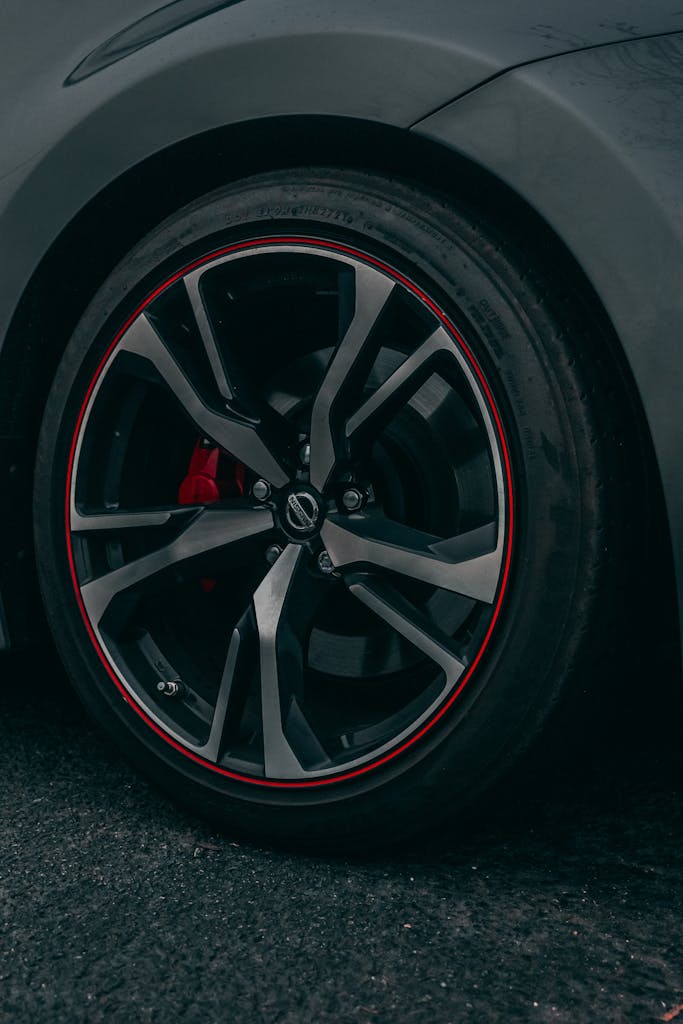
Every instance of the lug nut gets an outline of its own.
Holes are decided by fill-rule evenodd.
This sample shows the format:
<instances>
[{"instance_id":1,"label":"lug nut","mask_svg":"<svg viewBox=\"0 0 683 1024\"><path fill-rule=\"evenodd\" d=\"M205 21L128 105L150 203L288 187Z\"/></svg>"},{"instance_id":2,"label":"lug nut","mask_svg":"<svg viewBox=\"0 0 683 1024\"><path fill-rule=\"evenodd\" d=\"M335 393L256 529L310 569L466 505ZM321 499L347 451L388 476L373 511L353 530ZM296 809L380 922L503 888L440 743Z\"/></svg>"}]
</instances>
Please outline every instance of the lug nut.
<instances>
[{"instance_id":1,"label":"lug nut","mask_svg":"<svg viewBox=\"0 0 683 1024\"><path fill-rule=\"evenodd\" d=\"M259 501L266 501L269 497L271 493L271 486L265 479L259 479L252 485L252 494L255 499Z\"/></svg>"},{"instance_id":2,"label":"lug nut","mask_svg":"<svg viewBox=\"0 0 683 1024\"><path fill-rule=\"evenodd\" d=\"M334 572L334 566L330 557L327 551L323 549L318 556L318 566L321 572L325 574L330 574Z\"/></svg>"},{"instance_id":3,"label":"lug nut","mask_svg":"<svg viewBox=\"0 0 683 1024\"><path fill-rule=\"evenodd\" d=\"M177 680L164 681L162 680L157 683L157 691L162 695L173 698L179 698L182 694L184 689L182 683Z\"/></svg>"},{"instance_id":4,"label":"lug nut","mask_svg":"<svg viewBox=\"0 0 683 1024\"><path fill-rule=\"evenodd\" d=\"M364 497L361 491L354 487L344 490L342 497L342 504L347 511L354 511L360 508L364 501Z\"/></svg>"},{"instance_id":5,"label":"lug nut","mask_svg":"<svg viewBox=\"0 0 683 1024\"><path fill-rule=\"evenodd\" d=\"M310 443L306 443L301 446L299 454L301 463L304 466L309 466L310 464L311 448Z\"/></svg>"},{"instance_id":6,"label":"lug nut","mask_svg":"<svg viewBox=\"0 0 683 1024\"><path fill-rule=\"evenodd\" d=\"M270 565L274 564L282 553L282 548L276 544L271 544L266 550L265 554L266 560Z\"/></svg>"}]
</instances>

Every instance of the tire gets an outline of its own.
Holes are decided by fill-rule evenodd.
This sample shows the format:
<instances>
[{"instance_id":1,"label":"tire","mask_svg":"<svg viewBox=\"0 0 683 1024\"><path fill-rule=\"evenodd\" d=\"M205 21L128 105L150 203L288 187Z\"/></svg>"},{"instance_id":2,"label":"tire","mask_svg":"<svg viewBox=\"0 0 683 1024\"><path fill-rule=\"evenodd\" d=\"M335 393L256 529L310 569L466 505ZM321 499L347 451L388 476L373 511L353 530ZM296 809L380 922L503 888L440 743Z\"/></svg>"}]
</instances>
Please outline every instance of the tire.
<instances>
[{"instance_id":1,"label":"tire","mask_svg":"<svg viewBox=\"0 0 683 1024\"><path fill-rule=\"evenodd\" d=\"M114 270L85 313L65 351L45 409L35 476L35 541L42 593L49 622L68 673L87 708L133 763L176 801L240 834L311 846L342 846L393 842L460 814L509 771L547 721L554 707L585 686L622 542L609 507L615 496L609 437L600 423L608 399L589 356L594 340L581 314L549 277L469 210L400 182L348 171L299 169L246 179L196 201L159 226ZM400 386L399 366L416 367L411 386ZM232 526L248 514L248 539Z\"/></svg>"}]
</instances>

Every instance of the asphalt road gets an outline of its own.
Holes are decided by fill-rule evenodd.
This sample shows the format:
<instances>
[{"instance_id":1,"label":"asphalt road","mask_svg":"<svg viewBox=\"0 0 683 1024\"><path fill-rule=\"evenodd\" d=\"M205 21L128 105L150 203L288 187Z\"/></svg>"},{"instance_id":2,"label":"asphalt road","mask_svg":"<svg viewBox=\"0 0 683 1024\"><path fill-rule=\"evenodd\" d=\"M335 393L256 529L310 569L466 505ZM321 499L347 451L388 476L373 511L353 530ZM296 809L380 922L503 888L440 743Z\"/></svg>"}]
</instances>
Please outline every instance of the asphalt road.
<instances>
[{"instance_id":1,"label":"asphalt road","mask_svg":"<svg viewBox=\"0 0 683 1024\"><path fill-rule=\"evenodd\" d=\"M2 773L0 847L0 1024L31 1022L207 1022L211 1024L455 1024L459 1022L645 1022L683 1018L683 718L675 719L672 696L657 697L658 715L635 715L630 726L615 728L583 772L545 785L505 811L471 825L465 838L446 837L421 849L353 861L312 859L236 843L173 808L133 774L85 718L54 663L20 658L0 660L0 761Z\"/></svg>"}]
</instances>

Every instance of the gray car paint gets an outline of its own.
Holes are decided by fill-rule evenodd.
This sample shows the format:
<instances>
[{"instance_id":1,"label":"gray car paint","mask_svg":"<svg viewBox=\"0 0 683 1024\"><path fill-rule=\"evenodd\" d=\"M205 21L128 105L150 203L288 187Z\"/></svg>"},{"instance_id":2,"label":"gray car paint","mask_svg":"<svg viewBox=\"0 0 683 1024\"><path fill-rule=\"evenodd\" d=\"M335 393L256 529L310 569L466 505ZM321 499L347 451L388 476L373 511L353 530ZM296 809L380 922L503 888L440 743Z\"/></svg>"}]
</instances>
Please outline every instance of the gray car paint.
<instances>
[{"instance_id":1,"label":"gray car paint","mask_svg":"<svg viewBox=\"0 0 683 1024\"><path fill-rule=\"evenodd\" d=\"M114 5L102 0L48 4L41 0L20 4L14 0L0 11L3 59L0 63L0 123L5 141L0 157L0 335L4 334L19 297L43 252L89 199L129 168L162 148L211 128L255 118L303 113L348 116L405 127L503 69L556 53L639 35L683 29L683 11L658 4L610 2L599 5L568 5L562 0L529 0L517 6L504 3L463 3L347 0L341 13L334 3L243 0L158 37L74 85L65 85L88 55L155 9L153 4L127 0ZM170 27L177 4L167 5Z\"/></svg>"},{"instance_id":2,"label":"gray car paint","mask_svg":"<svg viewBox=\"0 0 683 1024\"><path fill-rule=\"evenodd\" d=\"M681 588L683 584L683 501L676 459L677 429L666 419L683 372L678 333L682 321L676 276L681 264L679 220L681 197L673 169L680 152L680 109L663 114L665 104L681 98L675 62L677 39L607 47L621 40L654 37L683 29L683 12L675 4L613 0L591 5L544 0L412 4L406 0L348 0L342 7L323 0L246 0L223 4L184 0L162 6L133 0L47 3L42 0L10 0L0 7L0 128L0 339L4 339L19 300L45 253L88 201L130 168L167 147L212 128L267 117L306 114L334 115L418 130L481 162L528 199L567 243L595 285L623 340L647 411L664 481ZM0 352L0 436L21 448L21 438L11 438L3 389L15 385ZM601 207L597 175L614 175ZM587 47L597 48L576 57L558 56ZM502 73L521 64L530 67L507 75ZM643 71L639 61L655 61Z\"/></svg>"}]
</instances>

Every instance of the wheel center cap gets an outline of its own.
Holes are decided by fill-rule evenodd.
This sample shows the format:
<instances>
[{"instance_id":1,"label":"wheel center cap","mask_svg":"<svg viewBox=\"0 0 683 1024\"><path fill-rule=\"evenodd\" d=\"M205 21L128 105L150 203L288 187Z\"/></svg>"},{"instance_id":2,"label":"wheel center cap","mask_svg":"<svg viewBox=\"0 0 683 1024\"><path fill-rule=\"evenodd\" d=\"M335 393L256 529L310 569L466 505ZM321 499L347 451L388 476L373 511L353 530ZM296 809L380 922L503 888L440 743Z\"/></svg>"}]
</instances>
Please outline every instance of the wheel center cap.
<instances>
[{"instance_id":1,"label":"wheel center cap","mask_svg":"<svg viewBox=\"0 0 683 1024\"><path fill-rule=\"evenodd\" d=\"M320 505L314 496L309 491L293 491L287 496L285 510L285 518L289 526L297 532L310 532L316 529L320 516Z\"/></svg>"}]
</instances>

